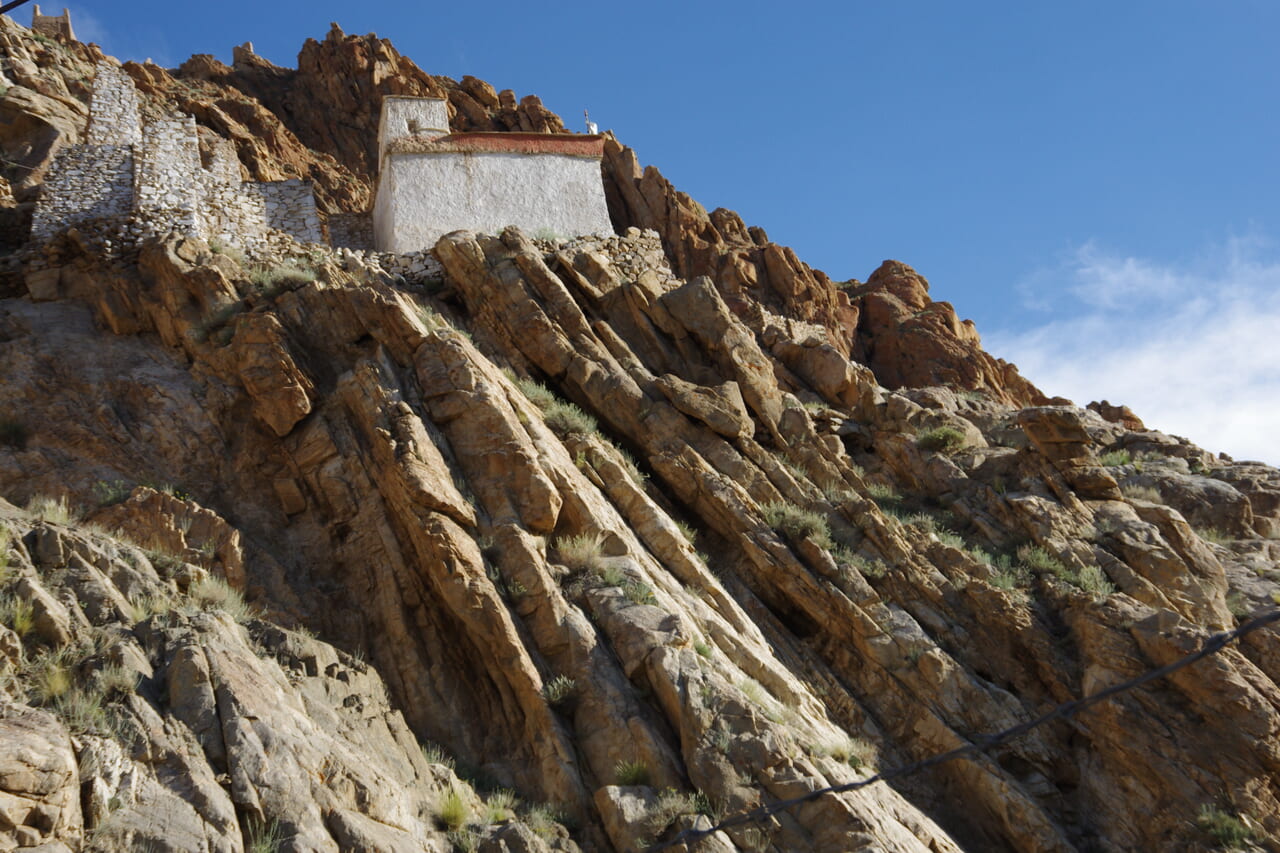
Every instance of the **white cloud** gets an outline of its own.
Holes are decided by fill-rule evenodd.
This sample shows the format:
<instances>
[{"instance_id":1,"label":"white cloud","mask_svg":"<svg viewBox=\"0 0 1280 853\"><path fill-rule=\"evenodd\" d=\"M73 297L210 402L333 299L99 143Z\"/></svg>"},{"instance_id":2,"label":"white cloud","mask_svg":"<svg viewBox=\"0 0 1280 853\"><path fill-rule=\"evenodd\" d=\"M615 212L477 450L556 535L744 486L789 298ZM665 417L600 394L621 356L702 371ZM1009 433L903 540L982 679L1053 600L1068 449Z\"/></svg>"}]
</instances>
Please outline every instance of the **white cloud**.
<instances>
[{"instance_id":1,"label":"white cloud","mask_svg":"<svg viewBox=\"0 0 1280 853\"><path fill-rule=\"evenodd\" d=\"M82 6L68 6L68 10L71 15L72 26L78 40L86 44L93 43L103 46L108 44L111 39L109 32L99 19Z\"/></svg>"},{"instance_id":2,"label":"white cloud","mask_svg":"<svg viewBox=\"0 0 1280 853\"><path fill-rule=\"evenodd\" d=\"M1186 264L1177 266L1110 254L1091 243L1082 246L1057 268L1037 271L1032 278L1036 308L1053 310L1057 317L1032 328L984 335L987 350L1014 363L1048 394L1068 397L1080 404L1102 399L1128 405L1152 428L1187 437L1208 450L1280 465L1280 260L1265 260L1269 245L1252 236L1231 241Z\"/></svg>"}]
</instances>

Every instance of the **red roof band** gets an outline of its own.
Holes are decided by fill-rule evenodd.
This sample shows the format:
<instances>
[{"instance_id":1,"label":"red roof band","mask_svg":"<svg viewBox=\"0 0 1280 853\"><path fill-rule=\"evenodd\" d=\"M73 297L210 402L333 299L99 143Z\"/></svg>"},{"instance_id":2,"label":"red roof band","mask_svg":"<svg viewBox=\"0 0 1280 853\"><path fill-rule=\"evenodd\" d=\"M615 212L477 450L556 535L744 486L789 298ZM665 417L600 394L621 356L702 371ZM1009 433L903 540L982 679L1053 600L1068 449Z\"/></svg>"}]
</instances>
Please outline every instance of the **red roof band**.
<instances>
[{"instance_id":1,"label":"red roof band","mask_svg":"<svg viewBox=\"0 0 1280 853\"><path fill-rule=\"evenodd\" d=\"M604 135L583 135L497 132L471 132L451 134L433 139L409 137L395 140L389 148L389 153L426 153L479 152L537 154L543 153L603 158Z\"/></svg>"}]
</instances>

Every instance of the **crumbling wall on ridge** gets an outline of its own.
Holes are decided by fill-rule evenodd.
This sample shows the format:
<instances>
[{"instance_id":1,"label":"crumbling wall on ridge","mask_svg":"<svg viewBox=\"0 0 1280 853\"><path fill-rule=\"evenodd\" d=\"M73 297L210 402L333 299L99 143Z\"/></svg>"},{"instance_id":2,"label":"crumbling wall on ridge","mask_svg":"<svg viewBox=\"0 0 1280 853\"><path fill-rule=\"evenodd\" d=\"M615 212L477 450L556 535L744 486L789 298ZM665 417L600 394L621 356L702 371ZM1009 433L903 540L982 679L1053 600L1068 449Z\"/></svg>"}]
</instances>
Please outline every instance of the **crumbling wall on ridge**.
<instances>
[{"instance_id":1,"label":"crumbling wall on ridge","mask_svg":"<svg viewBox=\"0 0 1280 853\"><path fill-rule=\"evenodd\" d=\"M131 78L118 66L103 62L97 65L91 98L89 126L86 143L90 145L134 145L143 142L141 114L137 89Z\"/></svg>"},{"instance_id":2,"label":"crumbling wall on ridge","mask_svg":"<svg viewBox=\"0 0 1280 853\"><path fill-rule=\"evenodd\" d=\"M200 221L196 211L201 207L204 186L199 174L201 170L198 141L194 117L188 116L160 120L148 123L145 144L139 146L135 162L135 212L145 236L176 231L201 235Z\"/></svg>"},{"instance_id":3,"label":"crumbling wall on ridge","mask_svg":"<svg viewBox=\"0 0 1280 853\"><path fill-rule=\"evenodd\" d=\"M106 234L120 231L128 223L133 211L134 152L131 145L81 145L65 148L59 152L47 173L43 190L36 203L31 226L31 238L36 241L46 241L59 231L92 223L96 229Z\"/></svg>"},{"instance_id":4,"label":"crumbling wall on ridge","mask_svg":"<svg viewBox=\"0 0 1280 853\"><path fill-rule=\"evenodd\" d=\"M283 181L265 182L246 182L242 188L246 194L260 196L265 207L267 227L290 235L300 242L323 242L321 224L311 183L296 178Z\"/></svg>"}]
</instances>

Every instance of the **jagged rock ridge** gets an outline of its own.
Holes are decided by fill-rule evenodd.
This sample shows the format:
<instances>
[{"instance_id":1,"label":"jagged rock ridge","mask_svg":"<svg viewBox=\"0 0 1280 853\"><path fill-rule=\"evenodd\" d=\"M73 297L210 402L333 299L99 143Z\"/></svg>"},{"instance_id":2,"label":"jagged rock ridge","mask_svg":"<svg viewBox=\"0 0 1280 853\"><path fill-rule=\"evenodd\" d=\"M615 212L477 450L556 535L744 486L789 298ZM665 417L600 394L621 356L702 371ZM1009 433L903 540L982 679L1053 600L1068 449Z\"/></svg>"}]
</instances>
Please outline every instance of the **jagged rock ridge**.
<instances>
[{"instance_id":1,"label":"jagged rock ridge","mask_svg":"<svg viewBox=\"0 0 1280 853\"><path fill-rule=\"evenodd\" d=\"M1280 471L1224 461L1111 410L1050 406L1008 367L981 354L976 338L907 266L888 263L864 284L838 288L723 210L707 215L619 144L608 157L616 223L655 227L607 240L538 243L517 232L449 235L436 247L444 282L408 285L366 256L305 246L278 261L310 273L271 279L195 239L156 240L134 260L109 261L69 236L27 251L0 307L1 408L0 493L19 504L52 493L93 509L83 520L147 545L154 557L113 536L6 508L3 726L38 773L0 774L0 844L114 850L145 844L238 851L274 825L280 849L627 849L722 813L861 777L872 767L927 757L1173 659L1277 592ZM808 805L764 825L718 834L700 850L1198 849L1222 840L1195 816L1234 821L1260 845L1276 844L1280 659L1273 630L1198 667L972 760ZM325 138L290 115L290 97L332 98L340 62L369 96L433 84L384 42L332 32L293 73L240 54L234 70L193 59L208 77L182 108L217 99L248 171L304 166L330 201L357 202L367 187L360 133ZM513 787L526 802L553 805L573 829L482 805L408 734L442 745L480 788ZM39 664L59 655L130 724L116 731L42 690ZM32 42L10 26L5 50L31 62L30 82L68 76L85 54ZM481 84L441 85L465 122L495 119ZM266 618L237 627L206 573L242 591ZM159 105L185 86L150 65L129 69ZM307 627L358 658L279 626ZM101 686L106 663L138 674ZM185 785L202 793L194 809L171 794ZM469 117L457 90L487 109ZM172 482L179 497L144 487Z\"/></svg>"}]
</instances>

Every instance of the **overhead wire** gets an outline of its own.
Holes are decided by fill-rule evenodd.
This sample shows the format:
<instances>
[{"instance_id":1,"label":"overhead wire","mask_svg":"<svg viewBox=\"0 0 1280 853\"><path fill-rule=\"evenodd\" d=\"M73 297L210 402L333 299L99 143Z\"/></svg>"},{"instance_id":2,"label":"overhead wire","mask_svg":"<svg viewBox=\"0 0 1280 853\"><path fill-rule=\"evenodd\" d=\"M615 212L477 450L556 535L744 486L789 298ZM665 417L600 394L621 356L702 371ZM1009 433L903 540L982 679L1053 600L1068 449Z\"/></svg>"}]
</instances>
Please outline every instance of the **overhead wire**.
<instances>
[{"instance_id":1,"label":"overhead wire","mask_svg":"<svg viewBox=\"0 0 1280 853\"><path fill-rule=\"evenodd\" d=\"M815 790L794 798L779 800L727 818L706 829L686 829L669 840L649 846L645 853L655 853L681 845L691 845L720 831L763 821L774 815L827 795L846 793L880 782L890 782L954 760L979 755L1050 722L1072 716L1090 707L1167 676L1219 652L1229 644L1265 626L1280 622L1280 609L1252 618L1233 629L1210 635L1201 648L1171 663L1109 687L1081 699L1065 702L1034 719L976 740L964 746L909 764L879 772L865 779Z\"/></svg>"}]
</instances>

